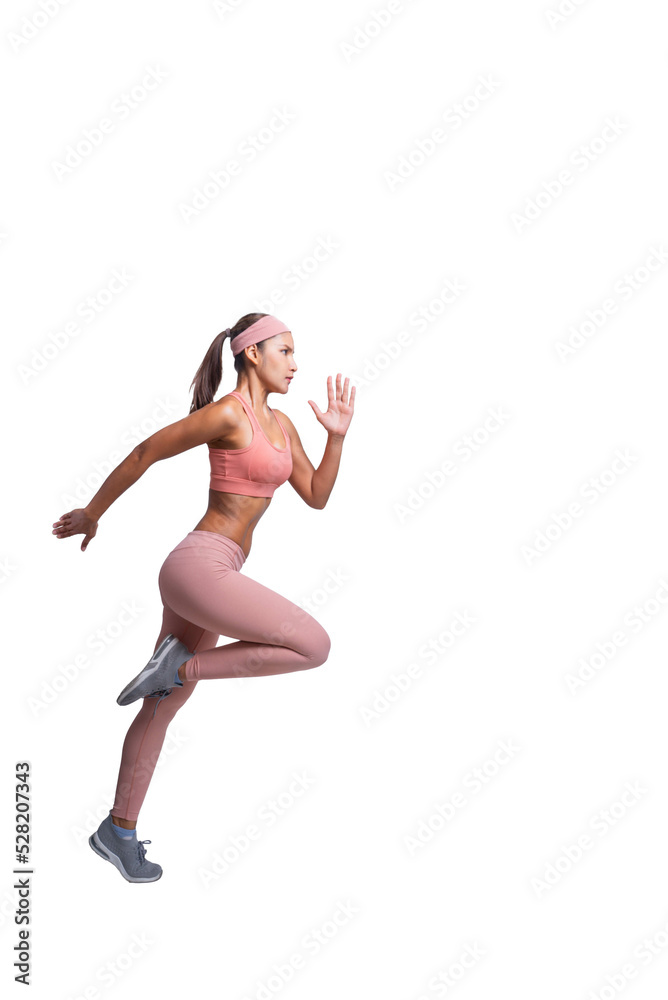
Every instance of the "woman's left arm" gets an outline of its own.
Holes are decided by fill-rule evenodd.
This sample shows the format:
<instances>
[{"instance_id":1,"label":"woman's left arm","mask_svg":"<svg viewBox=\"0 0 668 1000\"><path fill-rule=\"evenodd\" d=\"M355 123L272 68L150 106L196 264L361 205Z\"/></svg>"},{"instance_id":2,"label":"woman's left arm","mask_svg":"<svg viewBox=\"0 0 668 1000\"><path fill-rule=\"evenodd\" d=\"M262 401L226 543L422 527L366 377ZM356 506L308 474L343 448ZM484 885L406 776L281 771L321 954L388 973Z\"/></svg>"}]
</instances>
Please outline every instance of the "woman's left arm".
<instances>
[{"instance_id":1,"label":"woman's left arm","mask_svg":"<svg viewBox=\"0 0 668 1000\"><path fill-rule=\"evenodd\" d=\"M336 377L336 390L333 389L331 375L327 378L328 408L323 414L313 400L308 400L318 420L327 429L327 440L323 456L317 469L313 466L305 452L298 434L291 420L282 411L277 411L289 430L293 462L293 469L288 481L303 500L311 507L318 509L324 508L330 495L338 473L343 442L354 412L355 385L348 394L349 377L341 388L341 373Z\"/></svg>"}]
</instances>

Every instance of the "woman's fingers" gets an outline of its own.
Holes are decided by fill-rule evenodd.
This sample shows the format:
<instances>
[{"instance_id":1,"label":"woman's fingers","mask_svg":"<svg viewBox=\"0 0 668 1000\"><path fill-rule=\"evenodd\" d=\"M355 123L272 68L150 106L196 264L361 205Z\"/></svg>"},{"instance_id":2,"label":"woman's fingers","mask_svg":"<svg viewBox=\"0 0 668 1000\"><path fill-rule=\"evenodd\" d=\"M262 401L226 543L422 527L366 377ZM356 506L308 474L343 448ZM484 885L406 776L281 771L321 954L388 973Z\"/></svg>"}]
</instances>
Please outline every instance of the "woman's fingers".
<instances>
[{"instance_id":1,"label":"woman's fingers","mask_svg":"<svg viewBox=\"0 0 668 1000\"><path fill-rule=\"evenodd\" d=\"M341 373L337 373L336 376L335 386L332 381L332 376L328 376L328 399L331 401L341 399Z\"/></svg>"},{"instance_id":2,"label":"woman's fingers","mask_svg":"<svg viewBox=\"0 0 668 1000\"><path fill-rule=\"evenodd\" d=\"M350 377L346 377L342 386L341 380L342 378L342 373L337 373L335 391L332 392L332 376L328 376L328 396L330 400L335 399L340 400L345 403L351 402L353 397L352 394L348 399L349 389ZM355 386L352 386L352 393L354 394Z\"/></svg>"},{"instance_id":3,"label":"woman's fingers","mask_svg":"<svg viewBox=\"0 0 668 1000\"><path fill-rule=\"evenodd\" d=\"M71 511L62 515L59 520L53 523L53 528L52 533L60 538L70 537L73 534L80 533L76 529L75 519L73 517L75 511Z\"/></svg>"}]
</instances>

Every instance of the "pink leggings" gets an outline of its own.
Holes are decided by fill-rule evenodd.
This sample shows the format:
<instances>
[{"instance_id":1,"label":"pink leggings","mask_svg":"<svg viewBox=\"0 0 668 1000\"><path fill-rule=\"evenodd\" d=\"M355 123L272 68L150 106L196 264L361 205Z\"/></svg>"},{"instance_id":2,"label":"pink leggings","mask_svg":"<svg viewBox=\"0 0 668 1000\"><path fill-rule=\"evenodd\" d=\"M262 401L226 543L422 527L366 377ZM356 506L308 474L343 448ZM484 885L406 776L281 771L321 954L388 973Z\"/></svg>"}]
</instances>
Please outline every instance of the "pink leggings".
<instances>
[{"instance_id":1,"label":"pink leggings","mask_svg":"<svg viewBox=\"0 0 668 1000\"><path fill-rule=\"evenodd\" d=\"M230 538L214 532L196 530L190 532L168 555L159 572L159 585L163 606L162 626L154 650L170 632L180 639L194 654L186 663L186 677L182 688L177 686L156 705L156 698L145 698L125 737L112 815L129 820L137 819L156 765L170 721L191 695L199 679L264 676L319 666L325 662L330 650L330 638L324 628L306 611L267 587L240 573L246 558L242 548ZM221 633L240 640L216 646Z\"/></svg>"}]
</instances>

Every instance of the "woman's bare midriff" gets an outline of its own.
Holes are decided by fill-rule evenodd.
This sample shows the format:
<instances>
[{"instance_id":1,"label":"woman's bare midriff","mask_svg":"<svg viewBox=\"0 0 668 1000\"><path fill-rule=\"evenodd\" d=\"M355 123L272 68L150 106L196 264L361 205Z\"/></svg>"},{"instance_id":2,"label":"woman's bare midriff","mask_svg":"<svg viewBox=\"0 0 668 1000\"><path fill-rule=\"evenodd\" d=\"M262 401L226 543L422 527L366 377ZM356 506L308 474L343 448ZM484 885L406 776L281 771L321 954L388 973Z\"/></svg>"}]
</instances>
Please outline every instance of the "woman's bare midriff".
<instances>
[{"instance_id":1,"label":"woman's bare midriff","mask_svg":"<svg viewBox=\"0 0 668 1000\"><path fill-rule=\"evenodd\" d=\"M253 529L270 504L272 499L268 497L254 497L229 493L209 489L209 508L193 530L209 531L221 534L233 540L240 546L247 558L251 547Z\"/></svg>"},{"instance_id":2,"label":"woman's bare midriff","mask_svg":"<svg viewBox=\"0 0 668 1000\"><path fill-rule=\"evenodd\" d=\"M207 511L193 530L209 531L221 534L235 541L242 549L247 558L251 546L253 529L271 503L271 497L256 497L209 489L209 501ZM216 438L208 442L209 447L235 450L248 447L252 443L254 432L248 417L244 412L242 405L236 398L229 394L207 405L214 407L231 404L237 412L239 422L237 427L223 438ZM274 416L272 427L262 428L269 441L277 447L282 447L285 437Z\"/></svg>"}]
</instances>

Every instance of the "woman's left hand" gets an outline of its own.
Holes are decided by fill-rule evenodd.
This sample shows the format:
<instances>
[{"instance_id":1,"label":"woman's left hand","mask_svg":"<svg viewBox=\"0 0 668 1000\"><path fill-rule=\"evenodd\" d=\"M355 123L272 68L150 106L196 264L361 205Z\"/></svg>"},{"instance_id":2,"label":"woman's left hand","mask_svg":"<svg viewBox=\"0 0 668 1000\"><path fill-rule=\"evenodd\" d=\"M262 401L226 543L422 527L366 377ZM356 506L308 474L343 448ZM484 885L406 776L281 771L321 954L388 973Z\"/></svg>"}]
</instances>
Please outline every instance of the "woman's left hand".
<instances>
[{"instance_id":1,"label":"woman's left hand","mask_svg":"<svg viewBox=\"0 0 668 1000\"><path fill-rule=\"evenodd\" d=\"M353 414L356 387L354 385L348 395L348 385L350 380L347 376L342 390L341 385L341 374L338 372L336 379L336 391L334 392L332 384L332 376L328 376L327 382L328 402L328 408L324 413L320 410L313 400L308 400L318 420L325 428L329 434L344 436L350 424Z\"/></svg>"}]
</instances>

